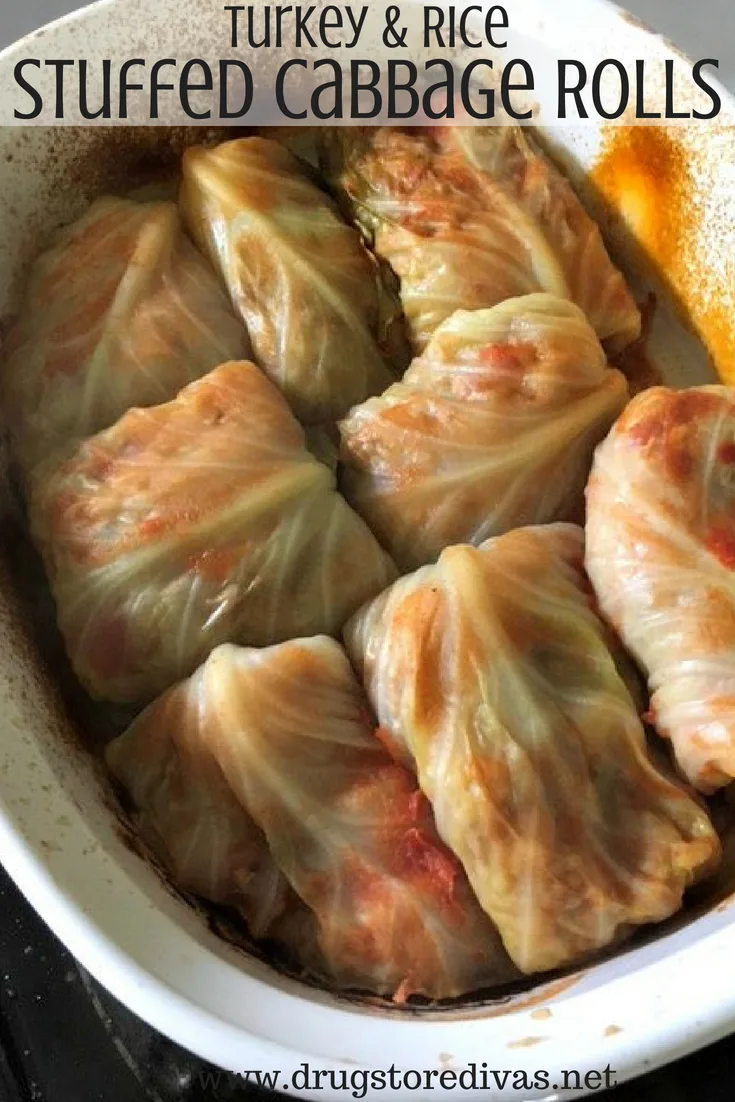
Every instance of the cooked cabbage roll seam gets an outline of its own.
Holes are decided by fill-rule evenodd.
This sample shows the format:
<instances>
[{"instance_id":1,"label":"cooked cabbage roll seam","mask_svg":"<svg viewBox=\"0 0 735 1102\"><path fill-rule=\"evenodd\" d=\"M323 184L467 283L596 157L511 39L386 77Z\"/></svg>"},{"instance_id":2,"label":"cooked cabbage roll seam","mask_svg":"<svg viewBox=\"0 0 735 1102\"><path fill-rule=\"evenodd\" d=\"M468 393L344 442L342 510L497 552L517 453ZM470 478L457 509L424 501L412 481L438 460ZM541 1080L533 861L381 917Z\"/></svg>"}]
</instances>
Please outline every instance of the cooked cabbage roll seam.
<instances>
[{"instance_id":1,"label":"cooked cabbage roll seam","mask_svg":"<svg viewBox=\"0 0 735 1102\"><path fill-rule=\"evenodd\" d=\"M647 753L644 733L633 701L618 674L582 570L583 533L573 525L550 525L514 531L477 547L457 546L444 550L437 563L400 580L358 612L344 629L345 644L376 712L385 743L401 762L413 764L421 787L432 804L439 834L460 859L477 897L499 929L508 953L522 971L532 973L572 964L621 939L637 925L664 920L680 908L684 890L716 865L720 844L706 813L684 788L657 768Z\"/></svg>"},{"instance_id":2,"label":"cooked cabbage roll seam","mask_svg":"<svg viewBox=\"0 0 735 1102\"><path fill-rule=\"evenodd\" d=\"M338 631L352 611L396 576L394 567L362 521L336 491L334 473L306 451L304 434L278 391L253 363L226 363L182 391L172 403L128 412L114 427L82 444L73 456L42 485L35 485L30 507L33 534L45 560L66 645L77 675L92 695L118 701L144 701L193 670L217 644L230 639L262 646L295 635Z\"/></svg>"},{"instance_id":3,"label":"cooked cabbage roll seam","mask_svg":"<svg viewBox=\"0 0 735 1102\"><path fill-rule=\"evenodd\" d=\"M601 609L647 674L651 695L650 717L661 735L669 739L681 772L705 794L730 783L735 775L735 545L733 474L735 458L735 390L722 386L707 386L681 392L657 387L641 394L631 403L597 453L587 492L587 566Z\"/></svg>"},{"instance_id":4,"label":"cooked cabbage roll seam","mask_svg":"<svg viewBox=\"0 0 735 1102\"><path fill-rule=\"evenodd\" d=\"M106 762L116 780L126 791L135 809L134 820L138 831L168 871L177 887L215 903L233 906L241 912L253 937L263 937L284 910L291 890L270 857L265 838L232 795L223 774L199 737L197 712L201 678L196 674L189 682L175 687L141 714L124 734L113 740L106 749Z\"/></svg>"},{"instance_id":5,"label":"cooked cabbage roll seam","mask_svg":"<svg viewBox=\"0 0 735 1102\"><path fill-rule=\"evenodd\" d=\"M112 425L128 408L153 405L173 398L181 388L223 362L250 354L248 338L208 265L183 232L175 204L166 202L139 203L128 200L108 198L97 200L83 217L64 230L32 267L23 306L4 343L0 385L14 456L27 480L45 463L58 463L82 439Z\"/></svg>"},{"instance_id":6,"label":"cooked cabbage roll seam","mask_svg":"<svg viewBox=\"0 0 735 1102\"><path fill-rule=\"evenodd\" d=\"M375 253L391 266L400 280L400 291L415 355L422 351L439 325L457 309L487 309L510 298L537 291L572 298L583 310L610 353L619 352L639 336L642 319L621 273L610 262L599 230L562 174L546 159L523 127L326 128L321 137L320 166L342 207L363 232Z\"/></svg>"},{"instance_id":7,"label":"cooked cabbage roll seam","mask_svg":"<svg viewBox=\"0 0 735 1102\"><path fill-rule=\"evenodd\" d=\"M357 406L340 422L342 474L344 492L403 570L434 561L444 547L461 542L476 542L526 524L581 519L584 491L594 450L626 403L628 392L623 374L609 367L599 342L578 306L552 296L539 294L510 300L488 311L456 312L437 329L421 357L415 359L402 381L393 385L382 395Z\"/></svg>"},{"instance_id":8,"label":"cooked cabbage roll seam","mask_svg":"<svg viewBox=\"0 0 735 1102\"><path fill-rule=\"evenodd\" d=\"M266 836L274 859L300 897L315 913L320 948L332 981L343 987L360 987L401 999L415 993L438 999L459 995L515 976L491 922L482 913L457 862L436 837L430 810L411 775L393 762L374 735L369 707L340 645L325 637L291 641L260 651L226 646L217 648L204 667L203 732L234 792Z\"/></svg>"},{"instance_id":9,"label":"cooked cabbage roll seam","mask_svg":"<svg viewBox=\"0 0 735 1102\"><path fill-rule=\"evenodd\" d=\"M365 248L358 234L342 220L331 199L320 190L288 151L270 139L250 137L211 148L193 148L185 153L180 207L191 234L213 262L250 334L258 363L283 392L299 419L308 424L333 421L358 401L385 388L395 378L385 356L396 353L398 371L405 367L400 347L400 309L382 278L377 262Z\"/></svg>"}]
</instances>

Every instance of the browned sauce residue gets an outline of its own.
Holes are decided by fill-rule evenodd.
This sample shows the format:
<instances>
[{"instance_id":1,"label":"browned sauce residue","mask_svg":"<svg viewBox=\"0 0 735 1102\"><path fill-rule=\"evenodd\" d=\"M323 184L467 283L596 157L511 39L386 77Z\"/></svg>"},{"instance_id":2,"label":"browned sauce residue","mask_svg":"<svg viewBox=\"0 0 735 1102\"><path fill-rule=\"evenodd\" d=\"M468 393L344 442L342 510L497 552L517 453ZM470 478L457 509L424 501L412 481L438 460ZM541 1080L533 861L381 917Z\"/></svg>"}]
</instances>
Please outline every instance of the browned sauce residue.
<instances>
[{"instance_id":1,"label":"browned sauce residue","mask_svg":"<svg viewBox=\"0 0 735 1102\"><path fill-rule=\"evenodd\" d=\"M531 1018L535 1020L547 1020L552 1017L552 1012L547 1008L541 1008L533 1011L530 1015Z\"/></svg>"},{"instance_id":2,"label":"browned sauce residue","mask_svg":"<svg viewBox=\"0 0 735 1102\"><path fill-rule=\"evenodd\" d=\"M726 301L714 301L701 308L700 334L712 357L716 370L722 381L730 385L735 384L735 324L731 308ZM733 264L733 275L735 279L735 264Z\"/></svg>"},{"instance_id":3,"label":"browned sauce residue","mask_svg":"<svg viewBox=\"0 0 735 1102\"><path fill-rule=\"evenodd\" d=\"M542 1042L547 1039L546 1037L536 1036L530 1036L509 1043L506 1047L513 1049L527 1048L532 1047Z\"/></svg>"},{"instance_id":4,"label":"browned sauce residue","mask_svg":"<svg viewBox=\"0 0 735 1102\"><path fill-rule=\"evenodd\" d=\"M648 24L637 16L627 11L621 11L619 14L621 21L645 32L645 33L655 35L656 33Z\"/></svg>"},{"instance_id":5,"label":"browned sauce residue","mask_svg":"<svg viewBox=\"0 0 735 1102\"><path fill-rule=\"evenodd\" d=\"M471 1008L465 1013L459 1012L452 1015L453 1021L475 1018L488 1019L535 1008L553 1001L580 980L585 972L578 971L544 984L541 988L517 995L513 995L495 1004L491 1002L478 1008Z\"/></svg>"}]
</instances>

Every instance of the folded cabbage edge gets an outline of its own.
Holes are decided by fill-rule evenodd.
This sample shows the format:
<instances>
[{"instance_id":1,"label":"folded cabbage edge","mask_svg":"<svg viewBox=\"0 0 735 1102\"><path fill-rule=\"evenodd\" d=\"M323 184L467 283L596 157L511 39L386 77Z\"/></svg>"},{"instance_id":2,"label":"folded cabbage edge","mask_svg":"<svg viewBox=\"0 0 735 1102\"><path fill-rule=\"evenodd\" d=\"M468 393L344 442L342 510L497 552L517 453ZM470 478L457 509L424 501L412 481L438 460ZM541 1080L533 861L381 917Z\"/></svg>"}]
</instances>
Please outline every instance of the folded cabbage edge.
<instances>
[{"instance_id":1,"label":"folded cabbage edge","mask_svg":"<svg viewBox=\"0 0 735 1102\"><path fill-rule=\"evenodd\" d=\"M182 387L226 361L250 354L248 338L210 268L185 235L174 203L105 198L97 200L81 218L63 230L32 266L22 308L4 340L0 386L15 459L25 479L47 477L39 467L57 464L80 440L108 427L131 407L150 406L171 399Z\"/></svg>"},{"instance_id":2,"label":"folded cabbage edge","mask_svg":"<svg viewBox=\"0 0 735 1102\"><path fill-rule=\"evenodd\" d=\"M339 631L348 615L395 577L395 568L363 522L336 491L334 472L307 452L303 434L278 391L253 363L224 364L162 407L130 411L111 429L86 442L46 484L35 486L31 501L32 532L43 554L57 606L59 623L77 676L95 697L120 701L143 702L194 670L216 644L231 640L263 646L296 635Z\"/></svg>"},{"instance_id":3,"label":"folded cabbage edge","mask_svg":"<svg viewBox=\"0 0 735 1102\"><path fill-rule=\"evenodd\" d=\"M339 424L343 470L341 484L346 496L404 571L434 561L443 548L455 543L476 543L523 525L582 519L584 490L594 450L624 406L629 393L623 374L607 366L604 351L578 306L544 293L510 300L489 310L456 312L437 329L420 358L415 359L402 381L352 410Z\"/></svg>"},{"instance_id":4,"label":"folded cabbage edge","mask_svg":"<svg viewBox=\"0 0 735 1102\"><path fill-rule=\"evenodd\" d=\"M293 641L259 651L228 646L218 648L204 666L200 711L203 735L235 794L266 836L273 857L294 889L316 915L320 947L332 982L341 988L359 988L392 996L398 1003L414 993L431 998L452 998L517 976L501 947L496 931L476 903L459 865L437 838L429 807L409 773L393 763L374 735L368 706L341 647L333 639L318 637Z\"/></svg>"},{"instance_id":5,"label":"folded cabbage edge","mask_svg":"<svg viewBox=\"0 0 735 1102\"><path fill-rule=\"evenodd\" d=\"M487 308L515 296L542 290L574 300L584 311L610 354L617 354L640 336L641 316L621 273L612 265L597 225L587 214L569 183L542 153L525 127L325 128L319 137L319 165L344 211L363 232L371 247L397 274L414 353L420 353L439 324L457 309Z\"/></svg>"},{"instance_id":6,"label":"folded cabbage edge","mask_svg":"<svg viewBox=\"0 0 735 1102\"><path fill-rule=\"evenodd\" d=\"M572 525L555 525L512 532L478 547L453 547L444 552L437 563L399 581L354 616L345 629L346 647L366 686L387 746L404 762L412 762L422 788L432 804L439 834L460 858L477 897L499 929L508 953L521 970L528 973L570 965L619 940L636 926L665 919L680 908L684 890L716 864L721 847L706 813L683 787L660 771L648 757L642 725L607 647L603 627L591 609L588 586L582 573L583 533Z\"/></svg>"},{"instance_id":7,"label":"folded cabbage edge","mask_svg":"<svg viewBox=\"0 0 735 1102\"><path fill-rule=\"evenodd\" d=\"M252 935L261 938L286 907L288 885L271 859L264 837L233 796L219 768L199 736L197 707L201 678L200 671L189 680L173 688L143 712L124 733L109 744L104 755L110 771L127 794L133 806L136 827L169 872L176 886L216 903L234 906L240 910Z\"/></svg>"},{"instance_id":8,"label":"folded cabbage edge","mask_svg":"<svg viewBox=\"0 0 735 1102\"><path fill-rule=\"evenodd\" d=\"M330 198L316 186L309 172L279 143L260 137L249 137L210 148L198 147L187 151L184 158L180 207L191 233L221 274L234 306L248 327L258 363L285 394L297 416L307 425L336 419L355 403L386 388L395 377L385 357L396 355L400 371L406 366L400 332L400 307L378 263L366 250L358 234L342 220Z\"/></svg>"},{"instance_id":9,"label":"folded cabbage edge","mask_svg":"<svg viewBox=\"0 0 735 1102\"><path fill-rule=\"evenodd\" d=\"M135 830L165 871L175 889L238 912L251 939L272 941L287 953L288 963L307 969L316 977L326 978L312 917L272 860L265 837L235 797L201 735L202 669L170 690L144 710L124 733L107 744L105 762L131 809L130 816Z\"/></svg>"},{"instance_id":10,"label":"folded cabbage edge","mask_svg":"<svg viewBox=\"0 0 735 1102\"><path fill-rule=\"evenodd\" d=\"M732 660L735 637L735 541L733 471L735 456L735 390L716 385L677 391L659 387L643 392L631 403L597 453L587 491L587 567L602 611L647 674L651 694L650 717L660 735L669 740L682 773L699 789L708 794L730 783L735 776L735 675Z\"/></svg>"}]
</instances>

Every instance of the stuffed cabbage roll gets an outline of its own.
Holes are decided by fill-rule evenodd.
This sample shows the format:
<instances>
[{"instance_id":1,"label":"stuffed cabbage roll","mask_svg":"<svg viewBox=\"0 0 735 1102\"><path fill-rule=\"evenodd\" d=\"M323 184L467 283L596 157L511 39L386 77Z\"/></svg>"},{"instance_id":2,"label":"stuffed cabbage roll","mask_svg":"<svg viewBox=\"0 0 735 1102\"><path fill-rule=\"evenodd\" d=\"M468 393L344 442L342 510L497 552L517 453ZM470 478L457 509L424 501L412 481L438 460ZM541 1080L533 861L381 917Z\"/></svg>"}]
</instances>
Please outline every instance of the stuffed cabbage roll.
<instances>
[{"instance_id":1,"label":"stuffed cabbage roll","mask_svg":"<svg viewBox=\"0 0 735 1102\"><path fill-rule=\"evenodd\" d=\"M299 418L307 423L333 420L366 397L382 390L395 378L384 358L395 342L400 308L381 283L378 267L355 232L340 217L332 202L312 181L304 167L280 144L261 137L242 138L213 148L198 147L185 152L180 202L183 215L195 240L207 252L222 275L237 311L246 322L258 363L282 391Z\"/></svg>"},{"instance_id":2,"label":"stuffed cabbage roll","mask_svg":"<svg viewBox=\"0 0 735 1102\"><path fill-rule=\"evenodd\" d=\"M325 128L321 126L301 126L267 126L254 128L254 135L276 142L283 146L301 162L317 175L319 170L321 155L321 148Z\"/></svg>"},{"instance_id":3,"label":"stuffed cabbage roll","mask_svg":"<svg viewBox=\"0 0 735 1102\"><path fill-rule=\"evenodd\" d=\"M306 451L303 432L280 394L254 364L243 362L223 365L183 390L173 402L149 409L129 411L114 427L84 443L31 497L33 532L44 556L67 648L78 677L94 696L123 702L146 699L192 671L218 642L233 640L265 645L296 635L337 631L360 603L381 590L394 575L394 568L365 525L335 490L333 472Z\"/></svg>"},{"instance_id":4,"label":"stuffed cabbage roll","mask_svg":"<svg viewBox=\"0 0 735 1102\"><path fill-rule=\"evenodd\" d=\"M706 814L685 789L662 773L647 754L643 727L608 648L602 624L594 614L583 569L583 532L570 524L516 530L476 548L465 545L446 549L437 563L402 579L357 614L344 629L348 650L363 677L385 742L397 758L414 764L421 787L432 803L439 834L461 860L477 898L496 924L512 960L527 974L573 963L615 941L636 925L664 920L680 907L684 890L719 857L719 842Z\"/></svg>"},{"instance_id":5,"label":"stuffed cabbage roll","mask_svg":"<svg viewBox=\"0 0 735 1102\"><path fill-rule=\"evenodd\" d=\"M598 228L585 211L568 182L541 153L526 130L519 127L460 127L370 128L327 128L322 141L323 170L339 199L377 253L400 278L401 296L414 352L421 353L437 327L456 310L486 309L513 297L540 291L571 299L581 307L610 353L620 350L640 334L640 315L624 280L608 256Z\"/></svg>"},{"instance_id":6,"label":"stuffed cabbage roll","mask_svg":"<svg viewBox=\"0 0 735 1102\"><path fill-rule=\"evenodd\" d=\"M438 839L429 807L410 773L394 763L375 737L369 706L341 647L331 639L319 637L259 650L222 646L213 653L202 670L196 714L200 737L215 758L234 793L264 833L276 864L316 917L319 944L331 981L342 987L361 987L402 1000L414 993L436 998L458 995L516 975L492 925L475 900L459 864Z\"/></svg>"},{"instance_id":7,"label":"stuffed cabbage roll","mask_svg":"<svg viewBox=\"0 0 735 1102\"><path fill-rule=\"evenodd\" d=\"M602 348L580 309L567 301L539 294L508 301L490 310L455 313L437 329L421 357L415 360L402 382L352 410L340 425L345 493L401 567L411 569L435 559L443 548L458 541L476 543L524 524L581 519L584 492L594 449L627 402L627 385L622 373L608 368Z\"/></svg>"},{"instance_id":8,"label":"stuffed cabbage roll","mask_svg":"<svg viewBox=\"0 0 735 1102\"><path fill-rule=\"evenodd\" d=\"M587 495L587 568L602 610L647 673L651 695L651 717L659 733L670 740L680 769L700 790L710 792L735 778L735 390L720 385L681 391L657 388L644 392L631 403L597 453Z\"/></svg>"},{"instance_id":9,"label":"stuffed cabbage roll","mask_svg":"<svg viewBox=\"0 0 735 1102\"><path fill-rule=\"evenodd\" d=\"M166 402L184 386L224 361L250 355L247 338L213 272L183 232L175 204L168 202L141 203L106 197L95 202L81 219L61 232L53 244L33 265L23 307L4 344L0 386L3 410L19 465L27 474L48 455L113 424L128 408Z\"/></svg>"},{"instance_id":10,"label":"stuffed cabbage roll","mask_svg":"<svg viewBox=\"0 0 735 1102\"><path fill-rule=\"evenodd\" d=\"M198 728L203 675L202 669L149 706L123 735L113 740L106 749L106 762L132 803L136 828L169 873L176 886L216 903L236 907L243 915L253 937L263 937L285 910L291 893L288 883L273 861L264 836L232 792Z\"/></svg>"}]
</instances>

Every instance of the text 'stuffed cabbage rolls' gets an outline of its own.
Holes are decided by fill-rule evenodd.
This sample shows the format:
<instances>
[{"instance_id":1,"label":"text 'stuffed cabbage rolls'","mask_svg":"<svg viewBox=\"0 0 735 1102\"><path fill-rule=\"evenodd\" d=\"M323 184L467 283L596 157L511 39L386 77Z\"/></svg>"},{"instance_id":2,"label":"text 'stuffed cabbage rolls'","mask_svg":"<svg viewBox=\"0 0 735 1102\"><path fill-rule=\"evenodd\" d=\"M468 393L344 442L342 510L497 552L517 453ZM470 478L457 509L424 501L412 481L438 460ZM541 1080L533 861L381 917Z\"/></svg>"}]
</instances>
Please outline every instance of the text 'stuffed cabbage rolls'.
<instances>
[{"instance_id":1,"label":"text 'stuffed cabbage rolls'","mask_svg":"<svg viewBox=\"0 0 735 1102\"><path fill-rule=\"evenodd\" d=\"M336 632L360 603L379 592L395 575L393 566L365 525L335 490L334 473L306 451L303 432L277 390L254 364L241 362L222 365L161 407L130 411L112 428L86 442L42 485L36 485L31 501L32 531L43 553L57 605L59 622L76 674L94 696L120 701L144 700L191 672L215 645L228 640L264 645L296 635Z\"/></svg>"},{"instance_id":2,"label":"text 'stuffed cabbage rolls'","mask_svg":"<svg viewBox=\"0 0 735 1102\"><path fill-rule=\"evenodd\" d=\"M376 263L354 230L343 221L329 197L319 189L295 157L275 141L251 136L211 148L197 147L184 153L180 206L190 231L220 271L236 309L246 322L258 363L283 392L298 417L307 424L334 420L356 403L386 387L395 377L385 358L398 341L402 324L397 298L388 292ZM405 359L396 365L402 371Z\"/></svg>"},{"instance_id":3,"label":"text 'stuffed cabbage rolls'","mask_svg":"<svg viewBox=\"0 0 735 1102\"><path fill-rule=\"evenodd\" d=\"M569 964L613 942L638 924L664 920L680 907L684 890L719 858L719 842L707 815L682 786L659 771L647 754L644 732L632 700L615 667L582 570L583 532L570 524L516 530L478 547L456 546L445 550L437 563L399 581L350 620L345 630L348 651L363 675L386 744L400 760L414 763L421 787L432 803L439 834L461 860L477 897L499 929L509 956L527 974Z\"/></svg>"},{"instance_id":4,"label":"text 'stuffed cabbage rolls'","mask_svg":"<svg viewBox=\"0 0 735 1102\"><path fill-rule=\"evenodd\" d=\"M345 493L398 563L407 570L431 561L450 543L476 543L516 527L558 520L578 521L582 516L584 490L595 448L627 402L628 390L623 374L607 367L605 355L583 313L572 303L542 293L508 301L489 310L455 313L437 329L421 357L416 359L401 382L352 410L340 426Z\"/></svg>"},{"instance_id":5,"label":"text 'stuffed cabbage rolls'","mask_svg":"<svg viewBox=\"0 0 735 1102\"><path fill-rule=\"evenodd\" d=\"M438 326L457 309L473 310L491 307L509 298L540 291L571 299L581 307L610 353L619 351L640 334L640 315L623 277L610 260L598 228L583 208L568 182L535 145L527 130L519 127L327 128L322 139L322 169L344 208L363 231L378 256L388 263L400 279L402 301L415 354L421 352Z\"/></svg>"},{"instance_id":6,"label":"text 'stuffed cabbage rolls'","mask_svg":"<svg viewBox=\"0 0 735 1102\"><path fill-rule=\"evenodd\" d=\"M319 636L257 651L226 645L215 650L198 676L196 715L199 732L240 802L264 833L275 862L303 902L313 911L328 979L340 987L360 987L401 1000L414 993L436 998L459 995L516 976L492 924L476 902L460 865L437 837L429 806L411 773L394 763L375 736L369 706L341 647L331 639Z\"/></svg>"},{"instance_id":7,"label":"text 'stuffed cabbage rolls'","mask_svg":"<svg viewBox=\"0 0 735 1102\"><path fill-rule=\"evenodd\" d=\"M22 308L3 345L3 362L0 368L0 394L15 456L27 476L41 461L78 440L107 428L132 406L148 406L170 400L181 388L224 361L249 356L249 345L243 325L237 319L213 271L184 234L175 204L168 202L139 203L114 197L97 200L83 217L61 232L51 247L34 263Z\"/></svg>"},{"instance_id":8,"label":"text 'stuffed cabbage rolls'","mask_svg":"<svg viewBox=\"0 0 735 1102\"><path fill-rule=\"evenodd\" d=\"M660 734L670 739L679 767L691 782L708 793L735 779L735 390L717 385L681 391L656 388L639 395L628 407L596 455L587 495L587 566L601 609L647 673L651 697L651 718Z\"/></svg>"}]
</instances>

